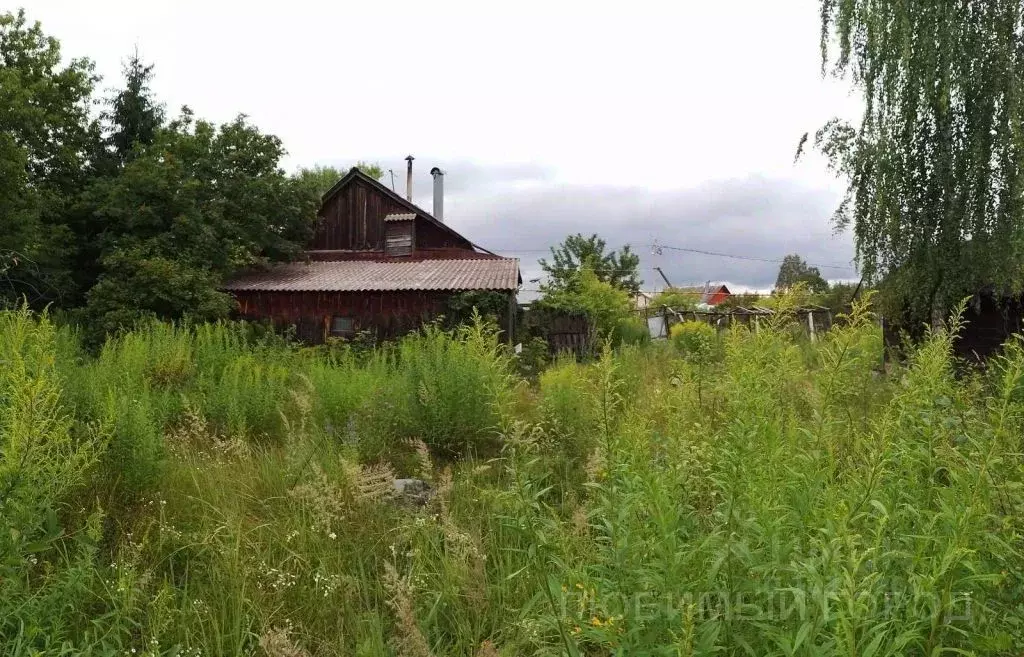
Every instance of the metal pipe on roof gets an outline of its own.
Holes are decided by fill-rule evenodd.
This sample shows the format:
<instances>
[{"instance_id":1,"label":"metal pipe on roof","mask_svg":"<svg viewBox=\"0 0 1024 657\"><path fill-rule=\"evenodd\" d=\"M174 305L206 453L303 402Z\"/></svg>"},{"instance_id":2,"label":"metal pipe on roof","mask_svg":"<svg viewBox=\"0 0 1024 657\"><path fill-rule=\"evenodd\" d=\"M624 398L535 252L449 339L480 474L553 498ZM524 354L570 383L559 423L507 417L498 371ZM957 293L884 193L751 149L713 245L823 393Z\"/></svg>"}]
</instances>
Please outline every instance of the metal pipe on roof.
<instances>
[{"instance_id":1,"label":"metal pipe on roof","mask_svg":"<svg viewBox=\"0 0 1024 657\"><path fill-rule=\"evenodd\" d=\"M433 216L439 221L443 221L444 173L444 172L437 167L433 167L430 172L433 177Z\"/></svg>"},{"instance_id":2,"label":"metal pipe on roof","mask_svg":"<svg viewBox=\"0 0 1024 657\"><path fill-rule=\"evenodd\" d=\"M414 157L411 155L409 155L405 158L407 162L407 200L411 203L413 198L412 193L412 177L413 163Z\"/></svg>"}]
</instances>

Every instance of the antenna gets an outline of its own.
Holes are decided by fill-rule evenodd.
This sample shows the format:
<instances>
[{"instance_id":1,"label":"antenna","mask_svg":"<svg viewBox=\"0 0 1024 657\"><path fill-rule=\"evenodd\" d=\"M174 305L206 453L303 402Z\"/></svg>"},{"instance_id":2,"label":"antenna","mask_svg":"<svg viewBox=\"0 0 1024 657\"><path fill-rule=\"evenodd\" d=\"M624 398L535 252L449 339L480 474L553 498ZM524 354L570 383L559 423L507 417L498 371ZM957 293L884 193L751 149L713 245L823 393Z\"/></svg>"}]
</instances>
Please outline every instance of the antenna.
<instances>
[{"instance_id":1,"label":"antenna","mask_svg":"<svg viewBox=\"0 0 1024 657\"><path fill-rule=\"evenodd\" d=\"M396 191L395 188L395 174L393 170L394 169L388 169L388 171L391 177L391 181L392 191Z\"/></svg>"}]
</instances>

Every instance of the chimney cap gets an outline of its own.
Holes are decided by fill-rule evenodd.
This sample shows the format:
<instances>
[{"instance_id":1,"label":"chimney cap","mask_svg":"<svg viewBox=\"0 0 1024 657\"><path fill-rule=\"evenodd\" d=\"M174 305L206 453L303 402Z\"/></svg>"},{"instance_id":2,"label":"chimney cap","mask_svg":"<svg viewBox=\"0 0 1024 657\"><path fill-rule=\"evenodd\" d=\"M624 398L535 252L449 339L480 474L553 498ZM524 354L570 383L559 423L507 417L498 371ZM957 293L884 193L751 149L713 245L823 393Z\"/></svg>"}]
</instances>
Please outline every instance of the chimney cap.
<instances>
[{"instance_id":1,"label":"chimney cap","mask_svg":"<svg viewBox=\"0 0 1024 657\"><path fill-rule=\"evenodd\" d=\"M415 159L411 154L404 159L411 162Z\"/></svg>"},{"instance_id":2,"label":"chimney cap","mask_svg":"<svg viewBox=\"0 0 1024 657\"><path fill-rule=\"evenodd\" d=\"M434 166L430 171L430 175L434 176L440 174L440 175L444 175L444 171L443 171L438 167Z\"/></svg>"}]
</instances>

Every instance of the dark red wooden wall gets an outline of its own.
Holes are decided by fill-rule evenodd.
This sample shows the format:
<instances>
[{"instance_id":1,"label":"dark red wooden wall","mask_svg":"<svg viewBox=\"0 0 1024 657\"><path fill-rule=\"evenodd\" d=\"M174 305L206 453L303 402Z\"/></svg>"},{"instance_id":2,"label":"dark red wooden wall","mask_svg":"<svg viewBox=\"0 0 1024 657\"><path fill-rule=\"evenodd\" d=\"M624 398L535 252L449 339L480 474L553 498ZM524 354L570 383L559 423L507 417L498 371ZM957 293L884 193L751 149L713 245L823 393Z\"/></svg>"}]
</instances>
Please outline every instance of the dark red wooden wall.
<instances>
[{"instance_id":1,"label":"dark red wooden wall","mask_svg":"<svg viewBox=\"0 0 1024 657\"><path fill-rule=\"evenodd\" d=\"M299 326L300 338L308 342L322 343L334 315L353 319L355 330L372 330L381 338L395 337L416 329L426 321L444 313L446 301L452 292L436 291L426 292L403 291L399 292L234 292L242 318L257 320L269 319L277 326ZM312 331L309 326L319 327Z\"/></svg>"},{"instance_id":2,"label":"dark red wooden wall","mask_svg":"<svg viewBox=\"0 0 1024 657\"><path fill-rule=\"evenodd\" d=\"M401 204L372 188L361 180L356 179L326 201L319 214L320 218L309 248L316 250L384 250L384 218L387 214L407 211Z\"/></svg>"}]
</instances>

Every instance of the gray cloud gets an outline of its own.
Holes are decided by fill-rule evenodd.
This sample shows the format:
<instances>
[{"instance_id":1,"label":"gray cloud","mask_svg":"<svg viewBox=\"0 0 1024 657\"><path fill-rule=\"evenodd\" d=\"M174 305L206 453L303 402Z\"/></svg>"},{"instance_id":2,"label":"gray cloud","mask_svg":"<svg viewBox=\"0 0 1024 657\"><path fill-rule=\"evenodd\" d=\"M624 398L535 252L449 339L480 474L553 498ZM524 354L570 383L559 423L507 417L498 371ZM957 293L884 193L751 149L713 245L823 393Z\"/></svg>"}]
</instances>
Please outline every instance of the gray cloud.
<instances>
[{"instance_id":1,"label":"gray cloud","mask_svg":"<svg viewBox=\"0 0 1024 657\"><path fill-rule=\"evenodd\" d=\"M798 253L810 263L839 266L820 270L827 279L849 279L858 276L851 264L853 250L850 235L834 236L829 221L839 199L832 191L807 187L792 181L754 176L710 183L688 190L662 191L604 186L571 186L548 183L517 189L454 195L446 200L448 222L480 245L503 254L517 255L523 261L524 279L540 275L536 262L546 249L571 233L599 234L613 249L629 243L641 257L641 272L647 289L664 285L652 267L660 266L674 284L696 284L707 280L727 282L735 286L763 289L773 286L779 264L699 254L663 248L660 255L653 252L651 244L778 260L788 253Z\"/></svg>"},{"instance_id":2,"label":"gray cloud","mask_svg":"<svg viewBox=\"0 0 1024 657\"><path fill-rule=\"evenodd\" d=\"M433 186L433 180L429 172L435 166L445 172L446 198L457 197L462 194L479 195L493 189L507 189L511 186L528 185L550 182L554 179L554 169L535 163L509 163L483 164L469 160L440 158L414 155L413 188L414 200L425 209L430 210ZM383 182L390 187L392 183L390 172L394 172L394 189L405 196L407 164L403 156L390 155L385 157L366 157L359 160L378 164L384 171ZM354 164L355 160L332 160L321 164L334 166L345 171Z\"/></svg>"},{"instance_id":3,"label":"gray cloud","mask_svg":"<svg viewBox=\"0 0 1024 657\"><path fill-rule=\"evenodd\" d=\"M559 182L551 168L531 163L489 165L473 161L417 156L414 168L414 202L429 211L432 206L432 181L428 171L435 165L445 170L445 221L479 245L501 254L521 258L525 289L538 287L528 280L542 276L536 259L549 255L547 249L572 233L599 234L613 249L629 243L641 258L641 275L646 289L661 288L664 283L652 267L660 266L675 285L698 284L708 280L727 283L737 288L767 289L773 286L779 264L714 256L663 248L660 255L652 252L651 244L777 260L790 253L798 253L812 264L837 266L820 268L828 279L857 279L852 263L853 249L850 234L834 236L829 219L840 201L834 190L789 179L753 176L714 181L687 189L655 190L632 186L572 185ZM404 195L405 176L403 155L367 159L395 172L395 189ZM385 174L384 182L390 186L390 175Z\"/></svg>"}]
</instances>

